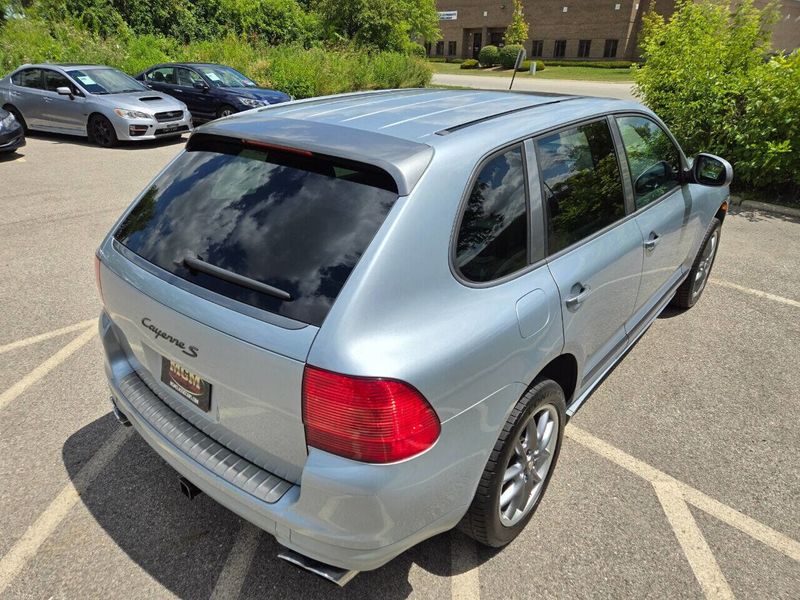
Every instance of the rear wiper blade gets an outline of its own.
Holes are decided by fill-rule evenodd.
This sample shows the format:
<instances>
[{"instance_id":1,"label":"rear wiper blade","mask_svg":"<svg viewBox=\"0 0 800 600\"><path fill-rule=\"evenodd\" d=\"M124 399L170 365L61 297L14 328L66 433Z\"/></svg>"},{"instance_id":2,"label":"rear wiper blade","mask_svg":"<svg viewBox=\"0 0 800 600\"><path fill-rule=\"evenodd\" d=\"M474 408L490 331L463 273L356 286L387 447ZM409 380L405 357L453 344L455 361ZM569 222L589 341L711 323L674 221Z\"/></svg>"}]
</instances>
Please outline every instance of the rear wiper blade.
<instances>
[{"instance_id":1,"label":"rear wiper blade","mask_svg":"<svg viewBox=\"0 0 800 600\"><path fill-rule=\"evenodd\" d=\"M272 296L285 301L290 301L294 298L286 291L255 280L211 264L191 255L188 255L183 258L182 263L191 270L199 272L216 277L222 280L239 285L246 288Z\"/></svg>"}]
</instances>

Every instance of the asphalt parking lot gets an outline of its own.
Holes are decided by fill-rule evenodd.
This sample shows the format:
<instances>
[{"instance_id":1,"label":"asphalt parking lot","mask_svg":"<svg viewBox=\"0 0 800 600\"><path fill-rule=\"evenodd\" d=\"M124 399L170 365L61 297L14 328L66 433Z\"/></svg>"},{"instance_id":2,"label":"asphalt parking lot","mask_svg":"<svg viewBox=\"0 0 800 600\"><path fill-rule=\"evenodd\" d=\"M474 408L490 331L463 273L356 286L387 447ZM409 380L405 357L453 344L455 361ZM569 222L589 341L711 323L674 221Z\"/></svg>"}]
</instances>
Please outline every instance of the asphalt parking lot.
<instances>
[{"instance_id":1,"label":"asphalt parking lot","mask_svg":"<svg viewBox=\"0 0 800 600\"><path fill-rule=\"evenodd\" d=\"M189 501L179 493L176 474L130 430L119 427L111 415L94 320L100 308L94 285L93 252L104 234L143 185L183 147L180 141L104 150L70 138L35 135L16 158L0 158L0 597L7 598L455 598L647 597L692 598L800 598L800 242L800 223L763 213L739 212L727 217L712 279L700 303L687 313L665 312L570 422L557 471L535 519L516 541L500 552L481 548L459 533L443 534L417 546L376 572L361 573L342 591L277 559L278 543L206 497Z\"/></svg>"}]
</instances>

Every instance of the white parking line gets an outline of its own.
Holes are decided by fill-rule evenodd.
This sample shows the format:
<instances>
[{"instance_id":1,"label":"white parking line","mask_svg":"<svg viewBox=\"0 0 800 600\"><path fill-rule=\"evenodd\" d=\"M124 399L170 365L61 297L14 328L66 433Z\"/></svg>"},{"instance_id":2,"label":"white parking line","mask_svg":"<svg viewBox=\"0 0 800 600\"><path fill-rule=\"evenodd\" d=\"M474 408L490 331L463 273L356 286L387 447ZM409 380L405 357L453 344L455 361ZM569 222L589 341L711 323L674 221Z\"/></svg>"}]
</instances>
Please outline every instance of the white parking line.
<instances>
[{"instance_id":1,"label":"white parking line","mask_svg":"<svg viewBox=\"0 0 800 600\"><path fill-rule=\"evenodd\" d=\"M712 498L692 487L651 466L581 429L574 425L569 425L564 432L566 436L610 461L653 484L665 484L687 502L794 560L800 563L800 543L740 512Z\"/></svg>"},{"instance_id":2,"label":"white parking line","mask_svg":"<svg viewBox=\"0 0 800 600\"><path fill-rule=\"evenodd\" d=\"M0 354L15 350L47 340L56 337L69 333L87 328L97 323L97 318L84 321L58 329L23 339L0 346Z\"/></svg>"},{"instance_id":3,"label":"white parking line","mask_svg":"<svg viewBox=\"0 0 800 600\"><path fill-rule=\"evenodd\" d=\"M459 532L455 531L450 533L451 539L451 599L456 600L477 600L480 596L480 586L476 542Z\"/></svg>"},{"instance_id":4,"label":"white parking line","mask_svg":"<svg viewBox=\"0 0 800 600\"><path fill-rule=\"evenodd\" d=\"M746 287L724 280L712 278L709 281L714 284L766 299L798 308L800 308L800 302L791 299L776 295L756 289Z\"/></svg>"},{"instance_id":5,"label":"white parking line","mask_svg":"<svg viewBox=\"0 0 800 600\"><path fill-rule=\"evenodd\" d=\"M733 594L714 556L687 505L681 496L680 491L672 482L657 480L652 483L659 501L696 578L700 584L707 598L724 599L734 599Z\"/></svg>"},{"instance_id":6,"label":"white parking line","mask_svg":"<svg viewBox=\"0 0 800 600\"><path fill-rule=\"evenodd\" d=\"M51 371L62 363L94 337L97 333L96 328L90 327L84 332L22 378L0 395L0 409L2 409L19 396L26 390L48 374Z\"/></svg>"},{"instance_id":7,"label":"white parking line","mask_svg":"<svg viewBox=\"0 0 800 600\"><path fill-rule=\"evenodd\" d=\"M247 522L243 521L237 537L214 587L210 600L224 600L238 598L258 546L261 530Z\"/></svg>"},{"instance_id":8,"label":"white parking line","mask_svg":"<svg viewBox=\"0 0 800 600\"><path fill-rule=\"evenodd\" d=\"M114 457L131 435L132 428L118 428L88 461L71 482L67 484L44 511L22 536L0 560L0 596L36 553L42 544L63 520L94 480Z\"/></svg>"}]
</instances>

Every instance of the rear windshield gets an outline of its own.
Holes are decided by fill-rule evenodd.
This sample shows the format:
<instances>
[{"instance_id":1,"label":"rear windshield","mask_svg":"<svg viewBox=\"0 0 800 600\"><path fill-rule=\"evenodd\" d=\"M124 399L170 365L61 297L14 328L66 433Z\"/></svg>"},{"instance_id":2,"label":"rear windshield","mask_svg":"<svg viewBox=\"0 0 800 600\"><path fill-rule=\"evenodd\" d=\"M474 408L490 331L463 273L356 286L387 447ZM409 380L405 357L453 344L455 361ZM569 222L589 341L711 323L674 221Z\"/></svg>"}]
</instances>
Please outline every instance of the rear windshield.
<instances>
[{"instance_id":1,"label":"rear windshield","mask_svg":"<svg viewBox=\"0 0 800 600\"><path fill-rule=\"evenodd\" d=\"M251 306L314 325L320 326L348 277L398 197L394 180L384 172L366 165L209 136L195 135L183 153L148 189L113 237L140 257L185 280ZM183 261L190 257L290 294L289 301L186 266Z\"/></svg>"}]
</instances>

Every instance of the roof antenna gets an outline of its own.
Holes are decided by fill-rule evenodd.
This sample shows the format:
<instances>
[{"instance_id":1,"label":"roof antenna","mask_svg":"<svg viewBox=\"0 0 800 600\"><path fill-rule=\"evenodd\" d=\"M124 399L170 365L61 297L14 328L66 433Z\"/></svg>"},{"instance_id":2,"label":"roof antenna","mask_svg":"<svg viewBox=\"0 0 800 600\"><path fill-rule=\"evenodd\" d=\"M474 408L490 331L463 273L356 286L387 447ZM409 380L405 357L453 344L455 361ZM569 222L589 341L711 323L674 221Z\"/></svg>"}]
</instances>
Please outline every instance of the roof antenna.
<instances>
[{"instance_id":1,"label":"roof antenna","mask_svg":"<svg viewBox=\"0 0 800 600\"><path fill-rule=\"evenodd\" d=\"M523 47L518 53L515 62L514 67L514 71L512 75L512 79L509 88L511 90L514 82L515 76L517 71L520 67L526 56L526 52Z\"/></svg>"}]
</instances>

